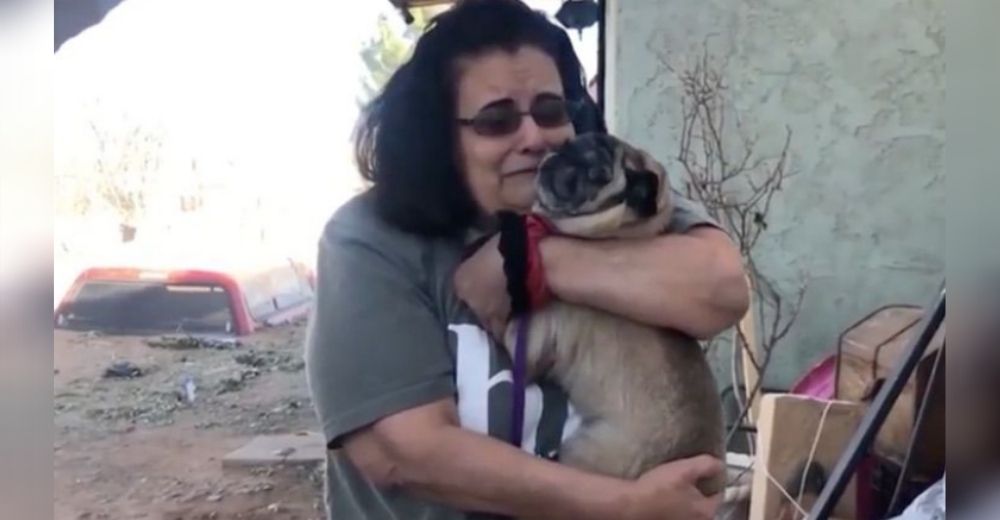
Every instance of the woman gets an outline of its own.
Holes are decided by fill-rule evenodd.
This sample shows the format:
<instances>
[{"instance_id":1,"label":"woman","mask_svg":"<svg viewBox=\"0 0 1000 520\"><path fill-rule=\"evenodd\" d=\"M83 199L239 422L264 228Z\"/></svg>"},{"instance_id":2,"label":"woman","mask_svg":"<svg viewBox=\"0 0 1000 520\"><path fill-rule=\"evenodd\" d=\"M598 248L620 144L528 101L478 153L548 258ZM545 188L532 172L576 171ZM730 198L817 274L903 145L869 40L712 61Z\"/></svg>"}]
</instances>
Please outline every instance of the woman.
<instances>
[{"instance_id":1,"label":"woman","mask_svg":"<svg viewBox=\"0 0 1000 520\"><path fill-rule=\"evenodd\" d=\"M506 443L509 430L509 360L490 337L508 318L509 304L491 216L499 210L528 211L534 199L533 174L541 156L579 131L600 129L581 107L587 100L583 73L565 32L516 0L466 0L437 18L416 45L412 58L395 73L363 116L356 144L361 171L374 187L337 210L320 240L316 310L310 325L307 353L310 388L331 452L327 474L327 504L331 518L460 519L498 515L562 518L710 518L719 498L700 496L693 483L722 469L720 462L704 456L663 466L632 483L581 472L556 462L560 440L575 429L577 418L561 390L546 384L528 387L523 442L519 448ZM544 239L539 249L549 290L558 298L599 307L639 320L707 338L732 325L745 312L747 293L738 252L698 207L680 202L669 235L645 242L591 244L558 237ZM467 256L467 247L487 242Z\"/></svg>"}]
</instances>

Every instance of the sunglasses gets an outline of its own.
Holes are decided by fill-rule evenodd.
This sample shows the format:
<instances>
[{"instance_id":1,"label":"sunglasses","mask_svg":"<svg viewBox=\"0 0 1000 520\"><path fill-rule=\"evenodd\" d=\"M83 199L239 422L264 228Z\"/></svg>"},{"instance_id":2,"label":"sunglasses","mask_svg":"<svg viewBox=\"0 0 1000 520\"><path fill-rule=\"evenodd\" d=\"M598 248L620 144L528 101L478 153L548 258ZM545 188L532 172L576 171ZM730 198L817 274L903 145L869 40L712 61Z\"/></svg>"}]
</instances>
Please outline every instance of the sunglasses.
<instances>
[{"instance_id":1,"label":"sunglasses","mask_svg":"<svg viewBox=\"0 0 1000 520\"><path fill-rule=\"evenodd\" d=\"M457 119L460 124L471 127L473 131L482 136L495 137L513 134L520 128L524 115L530 115L536 124L542 128L556 128L569 124L571 120L571 112L574 108L574 104L559 96L552 94L543 94L535 97L528 112L522 112L513 100L505 99L489 105L480 110L474 117L465 119L461 118Z\"/></svg>"}]
</instances>

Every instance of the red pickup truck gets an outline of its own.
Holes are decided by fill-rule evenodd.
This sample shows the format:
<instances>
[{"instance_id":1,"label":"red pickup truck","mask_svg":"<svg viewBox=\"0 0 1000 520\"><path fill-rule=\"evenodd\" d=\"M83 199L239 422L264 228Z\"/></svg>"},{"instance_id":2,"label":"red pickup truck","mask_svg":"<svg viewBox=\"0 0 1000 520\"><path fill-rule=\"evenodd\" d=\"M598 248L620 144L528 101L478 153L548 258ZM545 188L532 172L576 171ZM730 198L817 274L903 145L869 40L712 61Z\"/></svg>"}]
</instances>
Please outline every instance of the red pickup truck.
<instances>
[{"instance_id":1,"label":"red pickup truck","mask_svg":"<svg viewBox=\"0 0 1000 520\"><path fill-rule=\"evenodd\" d=\"M286 259L248 268L208 269L195 266L171 269L138 267L96 266L81 272L55 309L55 327L63 329L93 331L114 334L149 334L178 333L246 335L263 326L274 325L306 316L311 308L315 282L313 272L301 263Z\"/></svg>"}]
</instances>

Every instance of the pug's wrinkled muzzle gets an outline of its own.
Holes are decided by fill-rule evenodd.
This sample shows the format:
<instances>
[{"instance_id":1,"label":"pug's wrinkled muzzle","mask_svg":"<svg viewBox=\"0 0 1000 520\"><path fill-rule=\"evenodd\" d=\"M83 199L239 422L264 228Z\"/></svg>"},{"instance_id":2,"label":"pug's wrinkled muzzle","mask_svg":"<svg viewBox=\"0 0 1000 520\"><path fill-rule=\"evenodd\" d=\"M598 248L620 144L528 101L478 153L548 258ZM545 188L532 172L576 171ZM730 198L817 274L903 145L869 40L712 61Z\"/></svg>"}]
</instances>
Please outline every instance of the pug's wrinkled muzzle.
<instances>
[{"instance_id":1,"label":"pug's wrinkled muzzle","mask_svg":"<svg viewBox=\"0 0 1000 520\"><path fill-rule=\"evenodd\" d=\"M573 165L570 160L560 157L555 157L547 163L547 167L540 171L540 181L547 192L551 194L553 199L566 209L579 207L594 199L600 192L612 179L612 174L609 168L595 167L589 167L582 165Z\"/></svg>"},{"instance_id":2,"label":"pug's wrinkled muzzle","mask_svg":"<svg viewBox=\"0 0 1000 520\"><path fill-rule=\"evenodd\" d=\"M584 135L568 142L542 162L539 168L538 182L540 191L546 194L545 201L552 209L565 214L574 214L583 210L588 203L593 202L614 179L612 156L598 144Z\"/></svg>"}]
</instances>

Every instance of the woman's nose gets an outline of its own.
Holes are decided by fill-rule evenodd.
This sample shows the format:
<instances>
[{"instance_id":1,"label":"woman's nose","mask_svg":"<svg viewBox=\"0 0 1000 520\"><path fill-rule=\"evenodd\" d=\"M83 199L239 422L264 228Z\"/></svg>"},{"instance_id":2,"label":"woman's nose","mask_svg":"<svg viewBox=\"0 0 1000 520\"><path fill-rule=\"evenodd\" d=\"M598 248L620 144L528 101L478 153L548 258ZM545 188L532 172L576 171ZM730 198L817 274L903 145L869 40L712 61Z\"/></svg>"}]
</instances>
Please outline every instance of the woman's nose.
<instances>
[{"instance_id":1,"label":"woman's nose","mask_svg":"<svg viewBox=\"0 0 1000 520\"><path fill-rule=\"evenodd\" d=\"M530 115L525 115L522 119L521 126L519 130L520 136L520 144L519 149L524 153L544 153L547 148L547 142L541 129Z\"/></svg>"}]
</instances>

